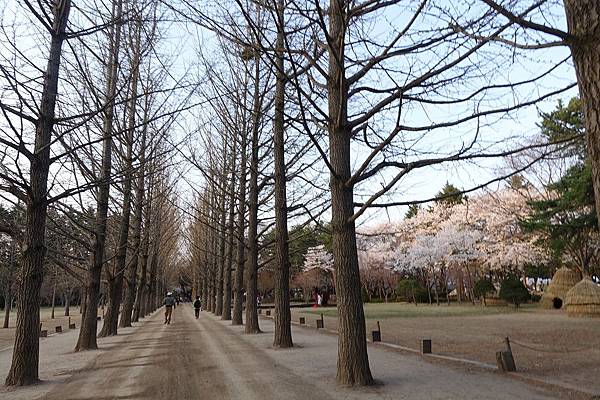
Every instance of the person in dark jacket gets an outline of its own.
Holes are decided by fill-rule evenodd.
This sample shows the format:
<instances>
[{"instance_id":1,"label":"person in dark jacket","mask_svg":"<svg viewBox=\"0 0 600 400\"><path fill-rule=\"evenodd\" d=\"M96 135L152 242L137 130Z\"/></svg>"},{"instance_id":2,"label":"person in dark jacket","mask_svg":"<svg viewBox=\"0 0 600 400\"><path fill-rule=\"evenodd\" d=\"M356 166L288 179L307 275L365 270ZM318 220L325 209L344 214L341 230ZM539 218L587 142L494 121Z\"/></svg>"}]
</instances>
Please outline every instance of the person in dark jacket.
<instances>
[{"instance_id":1,"label":"person in dark jacket","mask_svg":"<svg viewBox=\"0 0 600 400\"><path fill-rule=\"evenodd\" d=\"M170 324L171 320L172 311L175 305L175 300L171 292L168 292L163 302L165 306L165 320L164 324Z\"/></svg>"},{"instance_id":2,"label":"person in dark jacket","mask_svg":"<svg viewBox=\"0 0 600 400\"><path fill-rule=\"evenodd\" d=\"M196 296L196 299L193 304L195 312L195 318L197 319L199 318L199 314L201 310L201 303L200 296Z\"/></svg>"}]
</instances>

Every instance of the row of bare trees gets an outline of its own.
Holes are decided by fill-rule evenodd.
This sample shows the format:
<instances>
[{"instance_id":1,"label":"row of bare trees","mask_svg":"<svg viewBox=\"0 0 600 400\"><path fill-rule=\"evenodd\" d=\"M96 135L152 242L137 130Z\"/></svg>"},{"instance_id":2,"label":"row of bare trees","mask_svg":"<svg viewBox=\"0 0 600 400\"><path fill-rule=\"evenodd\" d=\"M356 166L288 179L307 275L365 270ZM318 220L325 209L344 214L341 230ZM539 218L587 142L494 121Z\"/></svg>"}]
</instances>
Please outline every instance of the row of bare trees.
<instances>
[{"instance_id":1,"label":"row of bare trees","mask_svg":"<svg viewBox=\"0 0 600 400\"><path fill-rule=\"evenodd\" d=\"M23 224L2 223L2 232L14 239L21 251L17 264L17 320L12 363L5 385L25 385L37 382L39 359L40 293L45 270L51 265L69 275L82 289L82 321L75 351L97 349L97 336L117 335L118 327L125 327L154 311L162 302L162 294L174 278L172 272L179 254L179 214L175 184L177 166L171 141L175 118L190 103L182 88L190 86L169 70L172 62L160 47L165 9L155 0L80 1L75 8L71 0L27 1L3 4L0 71L1 99L0 137L2 162L0 185L2 202L24 213ZM106 304L102 329L98 331L98 312L101 292ZM24 18L30 21L30 25L13 23ZM41 59L46 61L45 70L39 67Z\"/></svg>"},{"instance_id":2,"label":"row of bare trees","mask_svg":"<svg viewBox=\"0 0 600 400\"><path fill-rule=\"evenodd\" d=\"M121 320L122 327L157 307L157 293L166 280L165 269L183 235L190 279L209 310L237 324L244 322L247 334L260 332L256 301L258 268L273 264L276 274L274 347L292 347L289 307L289 220L316 221L323 212L330 217L339 326L337 382L350 385L373 384L368 358L356 239L356 224L381 210L431 201L436 196L408 196L408 188L439 169L466 172L471 176L461 193L471 192L521 172L540 159L551 156L560 146L546 146L513 122L539 104L578 87L582 99L596 194L600 194L599 89L600 6L593 0L552 1L463 0L449 4L425 0L278 0L182 1L167 4L149 0L112 0L99 12L91 12L96 4L83 2L71 16L71 0L53 0L50 14L43 4L24 0L21 9L47 34L46 69L41 72L34 58L21 50L8 34L3 39L2 79L3 157L0 186L4 200L25 203L25 222L21 240L22 256L17 305L19 312L13 364L6 384L27 384L37 380L39 299L46 249L45 235L48 205L90 216L88 222L71 221L93 237L87 265L81 272L86 294L83 323L76 350L96 348L96 313L101 280L106 277L109 305L101 335L117 334L120 303L129 316ZM169 135L180 109L192 107L194 97L169 98L176 89L164 86L178 69L159 57L157 23L165 9L185 24L194 23L216 35L195 55L204 79L198 94L206 106L196 115L198 128L178 144ZM490 163L534 148L540 149L538 158L514 171L499 174ZM184 180L195 197L186 207L175 201L173 185ZM183 158L196 178L173 178L173 155ZM179 233L175 228L181 207L189 213L189 224ZM258 254L270 244L275 250L270 261ZM274 244L264 241L264 233L275 227ZM559 29L566 14L567 31Z\"/></svg>"},{"instance_id":3,"label":"row of bare trees","mask_svg":"<svg viewBox=\"0 0 600 400\"><path fill-rule=\"evenodd\" d=\"M273 162L268 171L273 178L273 208L270 213L276 228L275 346L292 346L289 326L287 236L287 211L294 208L285 202L292 175L316 193L326 191L331 222L339 329L337 379L340 384L365 385L373 383L368 360L356 241L356 222L380 210L432 201L436 196L406 196L405 191L423 176L439 169L467 170L472 176L462 193L471 192L519 173L541 159L552 156L556 149L527 134L528 129L509 123L541 103L579 87L585 106L587 135L594 169L596 190L600 190L596 145L598 126L597 98L598 45L598 3L593 1L523 1L468 0L445 4L430 1L344 0L312 1L276 0L254 1L235 0L207 9L201 0L181 5L180 17L214 31L219 39L238 49L228 54L229 69L232 59L240 58L256 68L255 77L272 73L274 82L263 97L255 90L253 102L234 103L250 112L240 135L250 137L248 197L238 194L237 205L248 204L247 231L235 238L246 253L246 332L256 332L255 276L258 265L256 247L263 245L256 231L257 187L260 155L253 129L261 125L257 119L270 121ZM215 295L221 305L221 278L227 287L228 274L220 273L218 245L212 252L195 240L198 255L192 263L198 270L198 289L204 293L210 309ZM282 144L282 136L305 138L329 175L328 187L311 180L313 169L306 165L296 176L285 161L296 155ZM488 171L491 163L533 148L539 149L539 157L509 173ZM206 228L201 235L205 243L226 238L225 219L203 214L194 219ZM221 176L201 195L210 210L220 209L211 200L215 190L224 193L227 186ZM231 143L239 140L240 130L227 129ZM568 33L550 25L560 26L566 10ZM257 99L266 98L268 106L256 107ZM571 60L575 62L577 83L572 73ZM567 45L572 54L558 49Z\"/></svg>"}]
</instances>

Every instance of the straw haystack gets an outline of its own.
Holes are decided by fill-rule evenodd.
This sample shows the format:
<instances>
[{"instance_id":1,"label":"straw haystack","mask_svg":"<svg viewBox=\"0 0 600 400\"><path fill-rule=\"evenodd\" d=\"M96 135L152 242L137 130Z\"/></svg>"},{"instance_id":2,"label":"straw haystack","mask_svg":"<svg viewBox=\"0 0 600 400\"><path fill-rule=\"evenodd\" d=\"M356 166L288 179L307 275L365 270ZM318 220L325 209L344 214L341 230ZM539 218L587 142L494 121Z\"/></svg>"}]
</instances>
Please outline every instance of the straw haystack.
<instances>
[{"instance_id":1,"label":"straw haystack","mask_svg":"<svg viewBox=\"0 0 600 400\"><path fill-rule=\"evenodd\" d=\"M600 317L600 285L595 284L590 278L586 277L568 291L566 298L566 307L568 316L573 317Z\"/></svg>"},{"instance_id":2,"label":"straw haystack","mask_svg":"<svg viewBox=\"0 0 600 400\"><path fill-rule=\"evenodd\" d=\"M562 267L556 271L549 285L543 295L541 301L542 307L550 309L553 308L561 308L556 306L556 305L565 303L565 299L567 292L577 284L581 279L580 273L565 267ZM560 302L555 302L555 299L560 299Z\"/></svg>"}]
</instances>

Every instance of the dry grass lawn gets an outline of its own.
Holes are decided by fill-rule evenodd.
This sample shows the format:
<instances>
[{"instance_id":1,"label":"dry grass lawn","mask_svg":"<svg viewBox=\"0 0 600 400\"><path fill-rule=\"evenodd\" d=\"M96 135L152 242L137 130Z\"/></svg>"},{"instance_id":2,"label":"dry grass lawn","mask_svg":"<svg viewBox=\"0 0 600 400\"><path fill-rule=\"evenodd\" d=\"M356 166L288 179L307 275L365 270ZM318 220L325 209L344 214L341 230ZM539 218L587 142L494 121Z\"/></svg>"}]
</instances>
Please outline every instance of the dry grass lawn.
<instances>
[{"instance_id":1,"label":"dry grass lawn","mask_svg":"<svg viewBox=\"0 0 600 400\"><path fill-rule=\"evenodd\" d=\"M383 341L418 349L422 338L431 339L434 353L474 360L495 365L495 352L503 348L503 340L507 336L511 339L513 351L518 369L521 374L565 386L581 388L600 394L600 319L570 318L561 310L543 310L534 305L527 305L518 310L511 307L487 307L467 305L415 305L402 303L365 304L367 331L376 330L376 321L380 321ZM326 328L337 329L336 308L292 309L293 320L297 322L300 315L306 317L306 323L314 327L320 314L324 314Z\"/></svg>"}]
</instances>

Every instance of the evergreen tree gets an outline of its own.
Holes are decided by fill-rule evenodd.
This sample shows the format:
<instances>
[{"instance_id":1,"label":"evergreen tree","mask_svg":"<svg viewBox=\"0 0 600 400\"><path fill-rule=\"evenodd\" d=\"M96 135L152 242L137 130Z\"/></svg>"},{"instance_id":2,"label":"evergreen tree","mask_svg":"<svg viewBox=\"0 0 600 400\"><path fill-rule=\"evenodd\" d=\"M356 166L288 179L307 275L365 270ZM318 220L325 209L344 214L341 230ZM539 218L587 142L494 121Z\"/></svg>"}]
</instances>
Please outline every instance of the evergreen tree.
<instances>
[{"instance_id":1,"label":"evergreen tree","mask_svg":"<svg viewBox=\"0 0 600 400\"><path fill-rule=\"evenodd\" d=\"M450 205L461 204L466 198L457 187L450 183L446 182L442 189L436 194L436 198L438 198L437 203L444 203Z\"/></svg>"},{"instance_id":2,"label":"evergreen tree","mask_svg":"<svg viewBox=\"0 0 600 400\"><path fill-rule=\"evenodd\" d=\"M589 272L590 265L597 255L597 232L598 226L596 214L591 168L585 157L585 143L583 139L583 116L579 99L573 98L566 107L560 102L555 110L547 114L542 114L542 121L540 125L543 135L547 137L549 142L565 139L571 137L582 136L581 140L576 141L563 152L563 157L575 157L575 162L561 178L546 187L553 196L548 199L539 200L530 202L533 212L521 224L526 231L536 231L544 234L540 243L550 249L558 261L566 256L578 264L579 268L584 272Z\"/></svg>"},{"instance_id":3,"label":"evergreen tree","mask_svg":"<svg viewBox=\"0 0 600 400\"><path fill-rule=\"evenodd\" d=\"M413 204L409 205L408 209L405 214L405 219L409 219L414 217L417 215L421 208L418 204Z\"/></svg>"}]
</instances>

